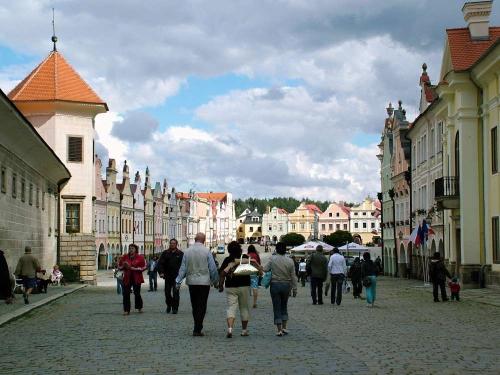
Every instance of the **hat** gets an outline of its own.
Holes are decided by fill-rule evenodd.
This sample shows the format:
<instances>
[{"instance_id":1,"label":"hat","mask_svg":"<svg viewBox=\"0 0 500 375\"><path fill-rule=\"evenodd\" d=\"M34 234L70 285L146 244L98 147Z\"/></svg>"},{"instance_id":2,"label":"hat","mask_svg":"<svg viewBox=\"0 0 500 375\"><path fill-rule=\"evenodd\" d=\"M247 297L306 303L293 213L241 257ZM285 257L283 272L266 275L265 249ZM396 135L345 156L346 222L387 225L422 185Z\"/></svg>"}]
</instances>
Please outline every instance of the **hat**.
<instances>
[{"instance_id":1,"label":"hat","mask_svg":"<svg viewBox=\"0 0 500 375\"><path fill-rule=\"evenodd\" d=\"M26 254L30 254L32 251L32 250L30 246L25 246L25 252Z\"/></svg>"}]
</instances>

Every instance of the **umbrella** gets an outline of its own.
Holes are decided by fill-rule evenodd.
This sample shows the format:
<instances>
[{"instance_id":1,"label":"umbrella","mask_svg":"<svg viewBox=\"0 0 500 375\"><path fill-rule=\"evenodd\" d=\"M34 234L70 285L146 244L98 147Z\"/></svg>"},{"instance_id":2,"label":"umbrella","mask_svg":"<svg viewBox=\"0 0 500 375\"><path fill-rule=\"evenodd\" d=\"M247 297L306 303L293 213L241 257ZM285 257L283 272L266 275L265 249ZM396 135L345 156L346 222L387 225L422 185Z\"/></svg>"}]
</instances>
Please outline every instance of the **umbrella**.
<instances>
[{"instance_id":1,"label":"umbrella","mask_svg":"<svg viewBox=\"0 0 500 375\"><path fill-rule=\"evenodd\" d=\"M369 250L369 248L359 244L352 242L340 247L339 246L339 250L350 250L361 251L365 251Z\"/></svg>"},{"instance_id":2,"label":"umbrella","mask_svg":"<svg viewBox=\"0 0 500 375\"><path fill-rule=\"evenodd\" d=\"M318 245L321 245L323 248L323 250L329 251L333 249L333 247L332 246L320 241L310 241L308 242L294 248L290 250L293 251L302 252L311 251L315 251Z\"/></svg>"}]
</instances>

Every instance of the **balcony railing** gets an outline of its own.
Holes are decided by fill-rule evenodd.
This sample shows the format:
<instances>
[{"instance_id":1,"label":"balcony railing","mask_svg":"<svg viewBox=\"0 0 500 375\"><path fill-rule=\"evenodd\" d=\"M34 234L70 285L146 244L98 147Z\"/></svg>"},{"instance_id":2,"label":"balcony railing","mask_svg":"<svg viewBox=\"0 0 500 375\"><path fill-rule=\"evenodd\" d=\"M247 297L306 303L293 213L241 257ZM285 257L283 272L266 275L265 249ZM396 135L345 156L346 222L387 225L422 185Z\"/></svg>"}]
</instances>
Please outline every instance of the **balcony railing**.
<instances>
[{"instance_id":1,"label":"balcony railing","mask_svg":"<svg viewBox=\"0 0 500 375\"><path fill-rule=\"evenodd\" d=\"M435 199L438 204L438 209L450 209L459 208L459 200L460 196L459 179L458 177L442 177L435 180Z\"/></svg>"}]
</instances>

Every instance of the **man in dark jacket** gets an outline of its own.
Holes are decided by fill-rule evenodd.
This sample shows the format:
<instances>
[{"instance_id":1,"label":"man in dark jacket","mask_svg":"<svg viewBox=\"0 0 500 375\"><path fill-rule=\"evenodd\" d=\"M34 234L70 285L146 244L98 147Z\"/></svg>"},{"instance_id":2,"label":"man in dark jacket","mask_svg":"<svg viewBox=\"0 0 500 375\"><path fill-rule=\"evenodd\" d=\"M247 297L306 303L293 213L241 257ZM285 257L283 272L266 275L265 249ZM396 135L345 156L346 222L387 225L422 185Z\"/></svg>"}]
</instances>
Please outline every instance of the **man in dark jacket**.
<instances>
[{"instance_id":1,"label":"man in dark jacket","mask_svg":"<svg viewBox=\"0 0 500 375\"><path fill-rule=\"evenodd\" d=\"M165 279L165 299L167 307L166 312L169 313L177 314L179 305L179 291L176 287L176 281L182 261L183 256L183 252L178 249L178 243L176 239L171 239L169 243L169 249L163 251L158 262L158 267L157 265L159 276Z\"/></svg>"},{"instance_id":2,"label":"man in dark jacket","mask_svg":"<svg viewBox=\"0 0 500 375\"><path fill-rule=\"evenodd\" d=\"M308 262L307 268L311 277L311 294L313 305L319 304L323 304L323 282L326 281L328 274L328 261L326 257L323 253L323 247L319 244L316 249L316 252L311 255Z\"/></svg>"},{"instance_id":3,"label":"man in dark jacket","mask_svg":"<svg viewBox=\"0 0 500 375\"><path fill-rule=\"evenodd\" d=\"M363 286L362 285L362 270L361 263L359 257L356 257L348 272L348 275L352 282L353 286L353 294L354 298L361 298L361 294Z\"/></svg>"},{"instance_id":4,"label":"man in dark jacket","mask_svg":"<svg viewBox=\"0 0 500 375\"><path fill-rule=\"evenodd\" d=\"M433 285L433 292L434 302L439 302L438 293L438 287L440 288L442 300L443 302L448 301L448 299L445 287L446 277L451 279L451 275L445 266L440 256L440 252L435 252L430 262L429 273L430 279Z\"/></svg>"}]
</instances>

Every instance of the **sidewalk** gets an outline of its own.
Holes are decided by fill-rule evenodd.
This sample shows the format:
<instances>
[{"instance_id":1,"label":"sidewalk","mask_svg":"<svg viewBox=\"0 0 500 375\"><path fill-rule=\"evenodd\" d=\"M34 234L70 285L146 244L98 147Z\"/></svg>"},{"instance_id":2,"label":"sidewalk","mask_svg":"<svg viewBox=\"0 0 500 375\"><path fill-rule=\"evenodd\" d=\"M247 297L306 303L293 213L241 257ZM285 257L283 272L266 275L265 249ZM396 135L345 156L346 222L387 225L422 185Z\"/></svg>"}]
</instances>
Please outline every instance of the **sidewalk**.
<instances>
[{"instance_id":1,"label":"sidewalk","mask_svg":"<svg viewBox=\"0 0 500 375\"><path fill-rule=\"evenodd\" d=\"M500 307L500 289L496 288L479 288L475 289L467 288L460 291L460 298L462 302L469 301ZM424 285L423 281L419 280L397 279L401 283L401 287L412 287L416 289L419 289L425 292L432 293L432 284ZM448 296L450 293L448 287L447 289ZM389 277L384 277L387 279L392 279Z\"/></svg>"},{"instance_id":2,"label":"sidewalk","mask_svg":"<svg viewBox=\"0 0 500 375\"><path fill-rule=\"evenodd\" d=\"M87 286L86 284L70 284L65 286L49 286L46 294L44 293L30 295L29 304L25 306L23 299L22 294L15 294L15 299L12 304L8 305L2 300L0 303L0 326L1 326L10 321L18 318L37 308L47 304L66 295L81 289Z\"/></svg>"}]
</instances>

